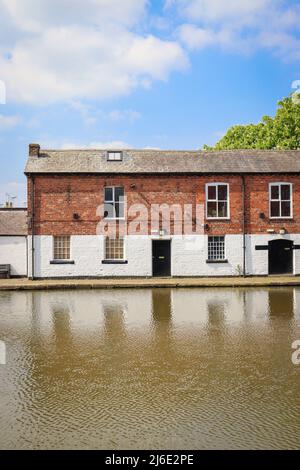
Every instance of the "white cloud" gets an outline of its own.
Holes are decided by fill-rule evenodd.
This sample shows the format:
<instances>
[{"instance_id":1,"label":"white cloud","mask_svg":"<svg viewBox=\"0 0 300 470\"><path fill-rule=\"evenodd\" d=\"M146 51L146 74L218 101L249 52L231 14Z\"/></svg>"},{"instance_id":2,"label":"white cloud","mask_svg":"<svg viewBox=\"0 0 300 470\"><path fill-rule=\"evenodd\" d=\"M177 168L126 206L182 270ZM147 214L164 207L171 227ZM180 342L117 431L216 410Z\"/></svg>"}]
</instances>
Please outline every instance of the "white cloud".
<instances>
[{"instance_id":1,"label":"white cloud","mask_svg":"<svg viewBox=\"0 0 300 470\"><path fill-rule=\"evenodd\" d=\"M133 123L141 118L141 114L137 111L130 109L114 109L110 111L104 111L100 108L94 105L77 100L73 100L68 104L71 108L79 113L85 125L89 126L95 124L100 120L102 121L106 120L114 122L119 122L124 121L127 123Z\"/></svg>"},{"instance_id":2,"label":"white cloud","mask_svg":"<svg viewBox=\"0 0 300 470\"><path fill-rule=\"evenodd\" d=\"M86 145L78 144L70 142L66 142L62 144L55 148L60 148L64 150L73 149L120 149L131 148L133 147L129 144L125 142L115 140L117 141L99 142L92 142Z\"/></svg>"},{"instance_id":3,"label":"white cloud","mask_svg":"<svg viewBox=\"0 0 300 470\"><path fill-rule=\"evenodd\" d=\"M141 118L141 113L138 112L130 109L126 110L120 110L116 109L109 112L108 115L109 119L110 119L115 122L124 121L131 123L132 123Z\"/></svg>"},{"instance_id":4,"label":"white cloud","mask_svg":"<svg viewBox=\"0 0 300 470\"><path fill-rule=\"evenodd\" d=\"M21 121L20 117L18 116L11 116L1 115L0 113L0 130L3 129L7 129L12 128L19 124Z\"/></svg>"},{"instance_id":5,"label":"white cloud","mask_svg":"<svg viewBox=\"0 0 300 470\"><path fill-rule=\"evenodd\" d=\"M81 116L85 125L89 126L95 124L100 113L97 109L97 111L90 105L79 101L74 100L70 102L70 107L79 113Z\"/></svg>"},{"instance_id":6,"label":"white cloud","mask_svg":"<svg viewBox=\"0 0 300 470\"><path fill-rule=\"evenodd\" d=\"M167 3L168 7L176 5L179 16L185 21L178 29L178 36L183 44L189 49L201 49L214 45L241 53L247 53L262 49L270 50L285 60L300 60L300 42L299 38L300 28L300 5L294 4L286 0L174 0Z\"/></svg>"},{"instance_id":7,"label":"white cloud","mask_svg":"<svg viewBox=\"0 0 300 470\"><path fill-rule=\"evenodd\" d=\"M113 0L19 0L1 0L2 7L1 10L5 11L18 27L24 30L37 32L50 27L59 27L73 24L93 24L100 27L109 22L116 22L123 25L128 26L134 25L145 13L145 9L147 4L147 0Z\"/></svg>"},{"instance_id":8,"label":"white cloud","mask_svg":"<svg viewBox=\"0 0 300 470\"><path fill-rule=\"evenodd\" d=\"M211 21L220 21L236 19L240 22L247 23L251 22L259 13L264 12L273 5L280 2L277 0L202 0L178 0L177 2L185 16L192 20Z\"/></svg>"},{"instance_id":9,"label":"white cloud","mask_svg":"<svg viewBox=\"0 0 300 470\"><path fill-rule=\"evenodd\" d=\"M135 27L145 13L146 0L123 0L121 6L119 0L88 0L84 2L80 0L21 0L0 0L0 9L5 13L0 19L0 31L7 18L18 28L18 34L9 51L9 59L3 53L7 50L0 47L0 60L1 78L7 83L8 100L40 104L51 103L65 100L102 99L126 94L136 87L149 87L154 80L166 80L171 72L182 69L187 66L188 61L180 44L173 40L163 40L150 34L145 35L135 32Z\"/></svg>"},{"instance_id":10,"label":"white cloud","mask_svg":"<svg viewBox=\"0 0 300 470\"><path fill-rule=\"evenodd\" d=\"M185 45L190 49L201 49L214 44L218 42L217 39L217 35L212 31L208 29L203 28L199 28L192 24L183 24L178 30L180 38Z\"/></svg>"}]
</instances>

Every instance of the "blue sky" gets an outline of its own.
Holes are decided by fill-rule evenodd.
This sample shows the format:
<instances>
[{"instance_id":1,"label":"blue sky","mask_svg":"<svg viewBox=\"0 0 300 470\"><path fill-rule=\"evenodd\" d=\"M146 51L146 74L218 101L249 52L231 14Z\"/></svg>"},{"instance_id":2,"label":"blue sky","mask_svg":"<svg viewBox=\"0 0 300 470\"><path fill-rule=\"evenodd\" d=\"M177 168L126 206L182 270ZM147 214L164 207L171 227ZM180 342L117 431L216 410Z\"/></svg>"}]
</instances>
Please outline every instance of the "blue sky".
<instances>
[{"instance_id":1,"label":"blue sky","mask_svg":"<svg viewBox=\"0 0 300 470\"><path fill-rule=\"evenodd\" d=\"M18 206L25 201L25 180L23 173L29 142L38 142L45 148L100 147L149 147L167 149L194 149L216 142L233 124L256 122L265 114L274 115L277 101L291 92L292 81L300 80L300 2L279 0L130 0L0 0L0 80L6 85L6 104L0 104L0 204L5 201L6 193L17 197Z\"/></svg>"}]
</instances>

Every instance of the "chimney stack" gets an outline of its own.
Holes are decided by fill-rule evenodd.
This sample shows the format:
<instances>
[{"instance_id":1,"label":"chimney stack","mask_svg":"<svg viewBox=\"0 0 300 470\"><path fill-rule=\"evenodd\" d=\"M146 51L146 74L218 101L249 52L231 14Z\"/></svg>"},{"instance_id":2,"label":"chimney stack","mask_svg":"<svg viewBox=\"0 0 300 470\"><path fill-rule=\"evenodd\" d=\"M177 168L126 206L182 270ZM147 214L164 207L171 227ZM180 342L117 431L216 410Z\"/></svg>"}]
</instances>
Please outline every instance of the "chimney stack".
<instances>
[{"instance_id":1,"label":"chimney stack","mask_svg":"<svg viewBox=\"0 0 300 470\"><path fill-rule=\"evenodd\" d=\"M32 143L30 144L29 145L29 156L32 157L39 157L40 147L40 146L41 145Z\"/></svg>"}]
</instances>

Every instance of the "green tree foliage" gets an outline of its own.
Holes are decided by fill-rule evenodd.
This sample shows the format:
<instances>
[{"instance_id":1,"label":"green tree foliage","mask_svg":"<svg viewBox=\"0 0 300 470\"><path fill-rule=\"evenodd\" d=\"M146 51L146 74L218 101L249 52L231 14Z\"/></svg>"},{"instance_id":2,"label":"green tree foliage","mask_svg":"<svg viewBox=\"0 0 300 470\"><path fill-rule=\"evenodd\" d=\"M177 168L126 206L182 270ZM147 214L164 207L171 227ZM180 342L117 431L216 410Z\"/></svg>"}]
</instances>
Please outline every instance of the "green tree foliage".
<instances>
[{"instance_id":1,"label":"green tree foliage","mask_svg":"<svg viewBox=\"0 0 300 470\"><path fill-rule=\"evenodd\" d=\"M211 147L204 145L205 150L245 149L300 149L300 94L294 94L278 102L278 108L275 117L264 116L259 124L237 125L230 128L227 132L215 146Z\"/></svg>"}]
</instances>

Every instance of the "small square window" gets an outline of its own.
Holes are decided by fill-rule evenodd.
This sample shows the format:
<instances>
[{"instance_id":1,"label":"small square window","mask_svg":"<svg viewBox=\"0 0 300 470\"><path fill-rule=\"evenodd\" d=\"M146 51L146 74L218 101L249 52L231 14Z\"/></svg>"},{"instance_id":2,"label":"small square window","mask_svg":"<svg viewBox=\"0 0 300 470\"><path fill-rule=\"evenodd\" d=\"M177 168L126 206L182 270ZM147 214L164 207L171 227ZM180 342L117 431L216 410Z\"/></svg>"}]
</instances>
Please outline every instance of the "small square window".
<instances>
[{"instance_id":1,"label":"small square window","mask_svg":"<svg viewBox=\"0 0 300 470\"><path fill-rule=\"evenodd\" d=\"M53 253L54 260L69 260L70 258L70 236L54 236L54 240Z\"/></svg>"},{"instance_id":2,"label":"small square window","mask_svg":"<svg viewBox=\"0 0 300 470\"><path fill-rule=\"evenodd\" d=\"M211 261L221 261L225 260L225 237L223 236L209 236L208 239L208 260Z\"/></svg>"},{"instance_id":3,"label":"small square window","mask_svg":"<svg viewBox=\"0 0 300 470\"><path fill-rule=\"evenodd\" d=\"M120 151L108 151L107 154L107 161L122 161L123 157L123 153Z\"/></svg>"},{"instance_id":4,"label":"small square window","mask_svg":"<svg viewBox=\"0 0 300 470\"><path fill-rule=\"evenodd\" d=\"M108 260L123 260L124 258L124 239L123 237L117 238L112 238L106 237L105 242L105 259Z\"/></svg>"}]
</instances>

